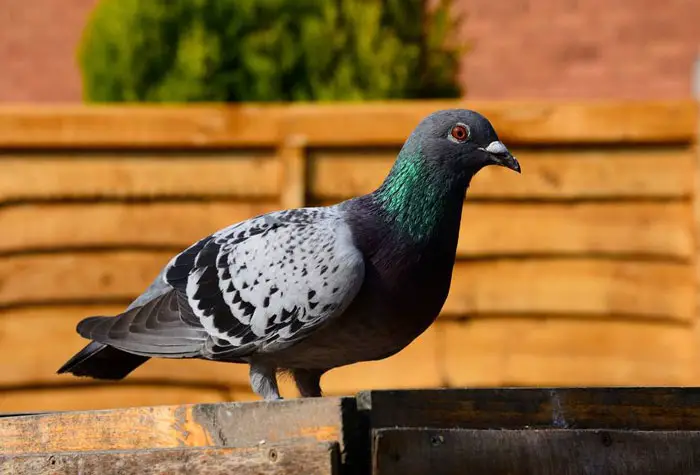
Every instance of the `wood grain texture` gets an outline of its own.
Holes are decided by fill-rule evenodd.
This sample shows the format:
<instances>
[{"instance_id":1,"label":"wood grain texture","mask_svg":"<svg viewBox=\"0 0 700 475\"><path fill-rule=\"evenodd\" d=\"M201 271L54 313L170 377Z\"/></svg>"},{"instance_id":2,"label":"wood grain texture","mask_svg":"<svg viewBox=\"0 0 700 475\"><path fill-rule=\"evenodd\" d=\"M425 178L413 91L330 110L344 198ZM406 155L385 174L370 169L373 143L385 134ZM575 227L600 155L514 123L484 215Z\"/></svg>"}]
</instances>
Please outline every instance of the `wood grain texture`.
<instances>
[{"instance_id":1,"label":"wood grain texture","mask_svg":"<svg viewBox=\"0 0 700 475\"><path fill-rule=\"evenodd\" d=\"M341 398L315 398L264 402L189 405L115 409L107 411L95 411L39 414L16 417L0 417L0 455L13 455L71 451L154 449L186 447L249 447L264 441L268 443L298 441L315 442L345 442L341 433L343 420L354 411L354 400Z\"/></svg>"},{"instance_id":2,"label":"wood grain texture","mask_svg":"<svg viewBox=\"0 0 700 475\"><path fill-rule=\"evenodd\" d=\"M443 309L444 314L467 316L486 314L553 314L589 316L593 315L604 316L612 314L635 318L659 318L689 322L694 315L693 267L689 265L662 262L595 259L563 259L531 260L510 259L477 261L458 261L455 265L450 293Z\"/></svg>"},{"instance_id":3,"label":"wood grain texture","mask_svg":"<svg viewBox=\"0 0 700 475\"><path fill-rule=\"evenodd\" d=\"M402 144L411 131L425 116L440 109L455 108L468 108L479 111L491 121L501 138L506 144L559 143L688 143L693 141L696 133L697 111L694 101L665 101L543 102L412 101L408 102L383 102L337 105L315 105L298 104L290 106L284 118L284 129L291 133L305 132L310 145L324 146L353 144L364 145ZM338 133L338 124L342 124L343 130L352 132Z\"/></svg>"},{"instance_id":4,"label":"wood grain texture","mask_svg":"<svg viewBox=\"0 0 700 475\"><path fill-rule=\"evenodd\" d=\"M628 149L512 149L523 169L522 175L497 167L485 167L473 180L468 193L468 200L500 199L517 200L594 200L619 198L630 199L636 198L657 199L689 198L693 192L694 155L690 146L678 147L656 147ZM340 200L371 192L379 186L395 160L398 148L385 149L324 149L311 152L310 161L309 193L317 200Z\"/></svg>"},{"instance_id":5,"label":"wood grain texture","mask_svg":"<svg viewBox=\"0 0 700 475\"><path fill-rule=\"evenodd\" d=\"M564 385L618 386L639 385L691 385L699 383L693 376L695 339L690 326L671 325L667 323L609 319L591 320L571 318L549 318L545 316L517 317L478 319L462 323L439 322L443 336L443 358L446 384L454 387L518 385L523 386Z\"/></svg>"},{"instance_id":6,"label":"wood grain texture","mask_svg":"<svg viewBox=\"0 0 700 475\"><path fill-rule=\"evenodd\" d=\"M465 257L518 256L607 255L621 257L641 258L650 257L688 260L693 256L694 238L692 226L692 206L688 202L656 203L616 202L568 204L558 203L537 204L491 203L476 203L467 201L463 211L457 255Z\"/></svg>"},{"instance_id":7,"label":"wood grain texture","mask_svg":"<svg viewBox=\"0 0 700 475\"><path fill-rule=\"evenodd\" d=\"M649 432L562 430L471 430L389 429L377 431L374 436L373 473L377 475L420 475L431 473L446 475L469 474L514 475L536 474L541 475L655 475L659 474L692 475L700 471L700 432Z\"/></svg>"},{"instance_id":8,"label":"wood grain texture","mask_svg":"<svg viewBox=\"0 0 700 475\"><path fill-rule=\"evenodd\" d=\"M470 257L587 254L678 259L689 259L693 253L692 206L687 202L659 203L618 203L543 204L483 203L468 202L464 207L458 251L460 256ZM95 247L172 247L174 252L223 227L287 205L277 203L208 201L204 202L92 203L30 204L0 207L0 228L4 230L0 245L0 252L8 252Z\"/></svg>"},{"instance_id":9,"label":"wood grain texture","mask_svg":"<svg viewBox=\"0 0 700 475\"><path fill-rule=\"evenodd\" d=\"M157 474L188 475L192 474L215 475L235 474L240 475L334 475L338 473L338 445L334 443L302 444L287 444L263 445L251 448L200 448L143 450L41 454L26 456L0 457L0 470L4 473L12 473L18 475L50 474L55 475L90 473L109 475L142 475Z\"/></svg>"},{"instance_id":10,"label":"wood grain texture","mask_svg":"<svg viewBox=\"0 0 700 475\"><path fill-rule=\"evenodd\" d=\"M76 249L110 247L120 248L147 247L171 247L173 255L202 238L224 227L279 208L279 203L206 201L202 202L105 203L74 203L34 204L0 207L0 228L3 232L0 242L0 252L6 253L75 248Z\"/></svg>"},{"instance_id":11,"label":"wood grain texture","mask_svg":"<svg viewBox=\"0 0 700 475\"><path fill-rule=\"evenodd\" d=\"M232 146L271 146L279 139L280 119L284 111L280 106L230 105L147 106L141 105L82 106L60 106L32 107L13 106L3 107L0 111L0 148L53 148L57 147L82 148L143 148L164 147L193 148Z\"/></svg>"},{"instance_id":12,"label":"wood grain texture","mask_svg":"<svg viewBox=\"0 0 700 475\"><path fill-rule=\"evenodd\" d=\"M444 308L445 314L467 316L498 313L517 313L601 315L619 314L628 316L687 321L694 315L694 271L691 265L664 262L591 259L505 260L461 261L455 265L452 287ZM74 303L126 301L141 293L173 255L170 251L111 251L67 254L16 255L0 260L0 306L58 302ZM503 298L505 289L509 298Z\"/></svg>"},{"instance_id":13,"label":"wood grain texture","mask_svg":"<svg viewBox=\"0 0 700 475\"><path fill-rule=\"evenodd\" d=\"M281 168L272 151L248 151L234 150L215 153L194 152L190 154L154 150L153 152L123 153L102 153L93 151L82 153L67 151L40 154L0 153L0 202L67 199L151 199L169 197L219 197L252 199L278 198L281 188Z\"/></svg>"},{"instance_id":14,"label":"wood grain texture","mask_svg":"<svg viewBox=\"0 0 700 475\"><path fill-rule=\"evenodd\" d=\"M108 383L100 386L86 385L48 388L44 386L31 389L14 389L0 391L0 413L17 413L54 411L97 410L125 407L223 402L229 400L231 394L225 387L205 386L190 386L183 384L162 385Z\"/></svg>"},{"instance_id":15,"label":"wood grain texture","mask_svg":"<svg viewBox=\"0 0 700 475\"><path fill-rule=\"evenodd\" d=\"M283 181L281 201L282 207L286 209L300 208L304 206L306 201L307 183L307 169L305 148L305 136L297 135L299 136L290 136L285 139L278 150L278 157L281 162L283 171Z\"/></svg>"},{"instance_id":16,"label":"wood grain texture","mask_svg":"<svg viewBox=\"0 0 700 475\"><path fill-rule=\"evenodd\" d=\"M666 430L671 431L700 431L700 387L580 387L544 388L500 388L399 391L374 391L358 394L358 406L367 411L372 429L394 428L479 429L531 429L535 428L578 429L614 429L636 431Z\"/></svg>"}]
</instances>

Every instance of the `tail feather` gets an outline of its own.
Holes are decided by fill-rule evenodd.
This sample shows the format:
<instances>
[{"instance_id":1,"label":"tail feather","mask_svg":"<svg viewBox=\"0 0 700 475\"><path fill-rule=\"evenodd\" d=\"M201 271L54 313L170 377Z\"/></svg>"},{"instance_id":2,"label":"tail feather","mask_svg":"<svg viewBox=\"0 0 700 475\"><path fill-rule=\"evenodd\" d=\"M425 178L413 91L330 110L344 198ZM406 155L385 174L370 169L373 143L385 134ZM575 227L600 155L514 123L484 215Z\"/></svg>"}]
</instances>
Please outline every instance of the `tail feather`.
<instances>
[{"instance_id":1,"label":"tail feather","mask_svg":"<svg viewBox=\"0 0 700 475\"><path fill-rule=\"evenodd\" d=\"M83 376L92 377L97 379L118 380L122 379L142 364L148 361L149 357L142 356L129 353L98 342L93 341L86 346L62 366L57 372L58 374L67 373L71 373L76 376Z\"/></svg>"}]
</instances>

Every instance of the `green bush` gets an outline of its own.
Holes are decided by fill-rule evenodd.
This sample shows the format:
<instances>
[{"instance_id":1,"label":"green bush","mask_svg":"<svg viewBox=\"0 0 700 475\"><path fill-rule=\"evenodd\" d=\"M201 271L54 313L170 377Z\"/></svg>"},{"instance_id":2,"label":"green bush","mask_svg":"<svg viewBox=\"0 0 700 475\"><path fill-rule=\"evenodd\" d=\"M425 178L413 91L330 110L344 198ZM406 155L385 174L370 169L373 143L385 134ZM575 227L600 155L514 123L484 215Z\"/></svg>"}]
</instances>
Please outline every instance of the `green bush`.
<instances>
[{"instance_id":1,"label":"green bush","mask_svg":"<svg viewBox=\"0 0 700 475\"><path fill-rule=\"evenodd\" d=\"M455 97L461 94L455 80L461 48L448 40L455 25L446 6L441 5L426 17L423 0L100 0L86 28L79 53L86 100L98 102L140 101L153 102L218 101L293 101Z\"/></svg>"}]
</instances>

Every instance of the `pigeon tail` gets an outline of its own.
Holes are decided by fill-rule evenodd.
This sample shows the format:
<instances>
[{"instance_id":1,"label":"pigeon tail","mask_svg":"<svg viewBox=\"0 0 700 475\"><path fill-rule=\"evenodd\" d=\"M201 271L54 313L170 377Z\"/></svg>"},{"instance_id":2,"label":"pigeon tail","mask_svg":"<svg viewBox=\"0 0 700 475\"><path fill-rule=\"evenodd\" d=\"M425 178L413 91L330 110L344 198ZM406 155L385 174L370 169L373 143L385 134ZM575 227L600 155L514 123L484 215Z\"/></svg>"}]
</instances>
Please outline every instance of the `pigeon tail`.
<instances>
[{"instance_id":1,"label":"pigeon tail","mask_svg":"<svg viewBox=\"0 0 700 475\"><path fill-rule=\"evenodd\" d=\"M98 342L91 342L75 355L57 371L58 374L67 373L71 373L76 376L85 376L99 379L114 380L118 380L122 379L149 359L148 357L132 354Z\"/></svg>"}]
</instances>

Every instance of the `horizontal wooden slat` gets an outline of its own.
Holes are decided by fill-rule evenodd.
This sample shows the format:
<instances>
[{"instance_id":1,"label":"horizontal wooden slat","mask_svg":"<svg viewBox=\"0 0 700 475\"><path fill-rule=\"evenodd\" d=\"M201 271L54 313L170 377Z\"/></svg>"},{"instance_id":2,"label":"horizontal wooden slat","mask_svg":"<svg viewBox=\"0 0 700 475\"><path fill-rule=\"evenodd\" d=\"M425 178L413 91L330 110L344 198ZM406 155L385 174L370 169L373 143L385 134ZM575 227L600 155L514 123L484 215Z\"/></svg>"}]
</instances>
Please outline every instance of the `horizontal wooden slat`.
<instances>
[{"instance_id":1,"label":"horizontal wooden slat","mask_svg":"<svg viewBox=\"0 0 700 475\"><path fill-rule=\"evenodd\" d=\"M373 429L404 427L411 428L515 429L551 428L562 429L618 429L630 431L700 431L700 407L697 402L700 397L700 388L696 387L575 387L450 389L405 391L374 391L358 394L358 406L366 411Z\"/></svg>"},{"instance_id":2,"label":"horizontal wooden slat","mask_svg":"<svg viewBox=\"0 0 700 475\"><path fill-rule=\"evenodd\" d=\"M507 318L476 319L465 323L439 322L444 336L444 354L447 379L451 386L481 386L511 384L528 386L559 385L591 386L612 385L690 385L696 383L691 372L695 341L691 327L659 323L551 318Z\"/></svg>"},{"instance_id":3,"label":"horizontal wooden slat","mask_svg":"<svg viewBox=\"0 0 700 475\"><path fill-rule=\"evenodd\" d=\"M447 314L459 316L475 316L481 314L554 314L588 316L616 314L631 317L665 318L688 322L693 318L695 297L692 265L656 262L592 259L516 260L460 262L455 265L451 290L443 310Z\"/></svg>"},{"instance_id":4,"label":"horizontal wooden slat","mask_svg":"<svg viewBox=\"0 0 700 475\"><path fill-rule=\"evenodd\" d=\"M653 432L562 430L485 430L383 429L374 434L373 453L373 475L420 475L428 473L438 473L442 475L482 474L497 475L561 475L619 474L650 475L664 474L693 475L700 471L700 460L696 455L700 450L700 432L694 431L683 432L663 431Z\"/></svg>"},{"instance_id":5,"label":"horizontal wooden slat","mask_svg":"<svg viewBox=\"0 0 700 475\"><path fill-rule=\"evenodd\" d=\"M0 207L0 229L4 230L0 238L0 252L8 252L93 247L118 247L169 246L174 248L173 253L222 228L254 216L279 209L276 203L210 202L125 203L106 203L34 204Z\"/></svg>"},{"instance_id":6,"label":"horizontal wooden slat","mask_svg":"<svg viewBox=\"0 0 700 475\"><path fill-rule=\"evenodd\" d=\"M688 198L693 192L694 155L691 148L663 148L608 150L524 150L512 149L522 166L522 175L497 167L488 167L479 172L472 182L467 199L528 199L533 200L640 198ZM318 200L340 200L371 192L379 186L394 162L398 149L383 151L320 150L311 152L310 195Z\"/></svg>"},{"instance_id":7,"label":"horizontal wooden slat","mask_svg":"<svg viewBox=\"0 0 700 475\"><path fill-rule=\"evenodd\" d=\"M499 313L553 313L591 315L619 314L687 321L692 317L694 309L693 267L689 265L655 262L591 259L460 261L455 266L452 288L444 309L446 313L454 315L471 315ZM146 288L172 256L171 252L120 251L67 254L21 255L0 259L0 306L57 301L102 301L133 298Z\"/></svg>"},{"instance_id":8,"label":"horizontal wooden slat","mask_svg":"<svg viewBox=\"0 0 700 475\"><path fill-rule=\"evenodd\" d=\"M616 203L612 202L571 204L551 203L544 204L484 203L467 202L464 207L457 254L470 257L507 256L606 254L620 256L649 256L690 259L694 251L694 238L692 222L692 205L686 202L668 203Z\"/></svg>"},{"instance_id":9,"label":"horizontal wooden slat","mask_svg":"<svg viewBox=\"0 0 700 475\"><path fill-rule=\"evenodd\" d=\"M253 448L221 448L211 449L197 448L175 449L145 449L129 451L58 453L0 458L0 471L17 475L37 475L41 474L68 475L79 473L98 473L104 475L154 475L158 474L181 475L197 474L208 475L227 475L233 473L240 475L258 475L262 473L272 475L333 475L337 474L338 448L336 443L323 443L313 444L286 444L264 445Z\"/></svg>"},{"instance_id":10,"label":"horizontal wooden slat","mask_svg":"<svg viewBox=\"0 0 700 475\"><path fill-rule=\"evenodd\" d=\"M120 450L221 446L242 447L254 446L263 441L270 444L281 442L344 442L341 430L345 414L351 415L354 408L354 400L327 397L329 398L309 398L271 402L162 406L94 411L43 414L0 418L0 456L67 451Z\"/></svg>"},{"instance_id":11,"label":"horizontal wooden slat","mask_svg":"<svg viewBox=\"0 0 700 475\"><path fill-rule=\"evenodd\" d=\"M55 301L81 301L90 300L105 301L117 299L130 299L143 292L173 256L173 252L118 251L68 254L24 255L0 258L0 306L24 303Z\"/></svg>"},{"instance_id":12,"label":"horizontal wooden slat","mask_svg":"<svg viewBox=\"0 0 700 475\"><path fill-rule=\"evenodd\" d=\"M38 107L8 106L0 109L0 148L23 147L47 148L60 147L121 147L125 148L144 147L193 147L247 145L271 146L276 143L280 132L280 115L284 111L278 106L223 106L219 105L157 106L130 105L90 106L66 106Z\"/></svg>"},{"instance_id":13,"label":"horizontal wooden slat","mask_svg":"<svg viewBox=\"0 0 700 475\"><path fill-rule=\"evenodd\" d=\"M164 385L127 385L115 383L102 386L90 386L45 388L47 387L19 390L7 390L0 392L0 413L57 411L76 410L91 410L153 405L222 402L228 400L230 393L223 388ZM69 378L62 378L65 382Z\"/></svg>"},{"instance_id":14,"label":"horizontal wooden slat","mask_svg":"<svg viewBox=\"0 0 700 475\"><path fill-rule=\"evenodd\" d=\"M272 154L230 151L218 154L196 155L170 154L163 152L151 154L104 154L72 155L68 152L52 155L40 155L0 154L0 202L11 201L68 199L184 197L200 196L213 197L232 197L252 199L277 197L281 192L281 169L279 163Z\"/></svg>"},{"instance_id":15,"label":"horizontal wooden slat","mask_svg":"<svg viewBox=\"0 0 700 475\"><path fill-rule=\"evenodd\" d=\"M514 143L627 143L692 142L696 133L696 104L689 101L531 102L420 101L343 104L250 105L236 106L200 105L178 106L62 106L32 107L12 106L0 108L0 147L55 147L60 146L83 147L152 147L157 146L190 147L247 145L267 145L280 142L286 135L304 135L310 145L343 145L400 144L423 117L439 109L466 107L479 111L491 120L503 140ZM342 123L345 132L339 133L337 125Z\"/></svg>"}]
</instances>

